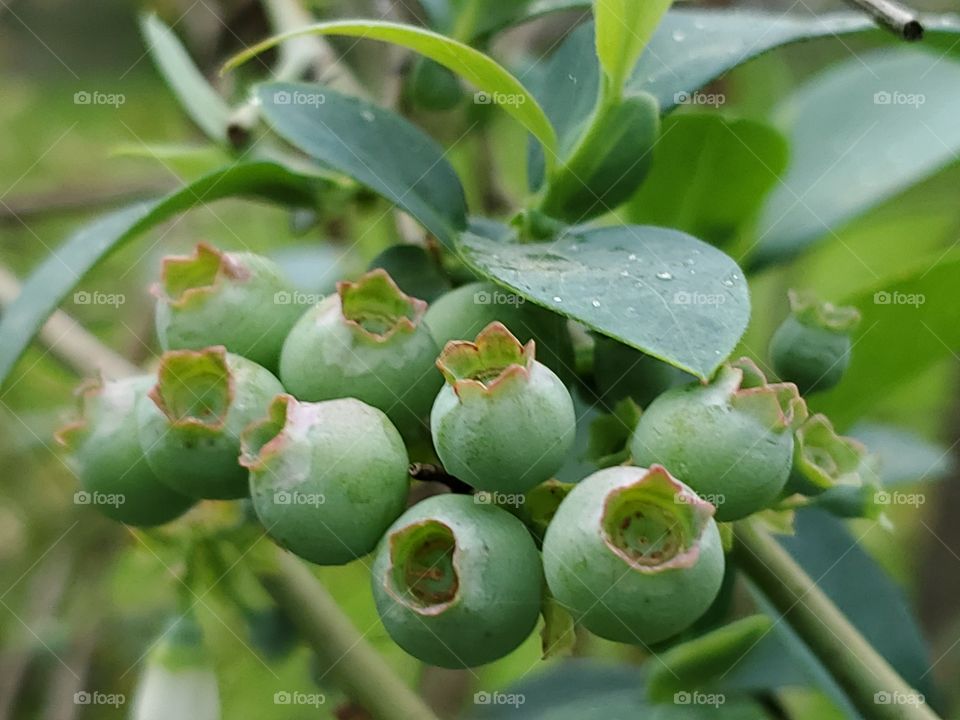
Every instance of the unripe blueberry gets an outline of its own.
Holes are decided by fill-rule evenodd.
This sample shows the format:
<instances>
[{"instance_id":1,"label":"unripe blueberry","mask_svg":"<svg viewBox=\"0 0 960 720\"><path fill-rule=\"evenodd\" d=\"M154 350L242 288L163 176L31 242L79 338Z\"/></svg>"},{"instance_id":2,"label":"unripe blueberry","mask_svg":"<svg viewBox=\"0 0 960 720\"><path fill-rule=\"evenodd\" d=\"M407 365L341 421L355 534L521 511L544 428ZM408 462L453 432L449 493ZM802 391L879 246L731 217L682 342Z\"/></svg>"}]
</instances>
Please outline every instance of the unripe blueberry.
<instances>
[{"instance_id":1,"label":"unripe blueberry","mask_svg":"<svg viewBox=\"0 0 960 720\"><path fill-rule=\"evenodd\" d=\"M373 593L380 616L389 634L405 651L427 663L443 667L458 668L480 665L500 658L519 646L535 627L540 609L543 578L539 554L523 523L502 509L478 503L470 496L449 494L430 497L407 510L388 530L378 548L372 572Z\"/></svg>"},{"instance_id":2,"label":"unripe blueberry","mask_svg":"<svg viewBox=\"0 0 960 720\"><path fill-rule=\"evenodd\" d=\"M802 394L830 389L839 382L849 364L852 344L851 335L860 320L860 312L854 307L837 307L829 303L820 302L813 294L790 291L789 295L791 314L774 333L770 345L770 354L773 367L779 377L795 383Z\"/></svg>"},{"instance_id":3,"label":"unripe blueberry","mask_svg":"<svg viewBox=\"0 0 960 720\"><path fill-rule=\"evenodd\" d=\"M612 406L626 397L630 397L640 405L645 406L662 393L685 378L689 380L690 376L660 360L608 337L596 334L593 359L593 373L598 391L606 404Z\"/></svg>"},{"instance_id":4,"label":"unripe blueberry","mask_svg":"<svg viewBox=\"0 0 960 720\"><path fill-rule=\"evenodd\" d=\"M437 362L447 382L436 398L431 414L431 431L436 451L448 472L479 489L521 493L551 478L562 465L572 445L575 432L575 415L572 400L565 386L551 370L535 360L533 340L523 346L501 323L493 323L478 335L475 343L461 341L448 343Z\"/></svg>"},{"instance_id":5,"label":"unripe blueberry","mask_svg":"<svg viewBox=\"0 0 960 720\"><path fill-rule=\"evenodd\" d=\"M430 305L424 320L441 349L450 341L474 338L492 322L502 322L522 343L532 339L536 342L539 361L547 366L566 382L573 380L575 363L573 345L567 325L566 318L529 302L505 289L488 282L473 282L446 293Z\"/></svg>"},{"instance_id":6,"label":"unripe blueberry","mask_svg":"<svg viewBox=\"0 0 960 720\"><path fill-rule=\"evenodd\" d=\"M770 384L753 362L743 359L734 364L723 366L713 380L707 385L696 383L670 390L655 399L642 415L631 439L630 448L634 462L639 465L662 464L687 485L716 504L718 520L727 521L741 518L770 506L785 486L791 469L794 445L792 427L806 418L806 407L792 383Z\"/></svg>"},{"instance_id":7,"label":"unripe blueberry","mask_svg":"<svg viewBox=\"0 0 960 720\"><path fill-rule=\"evenodd\" d=\"M688 627L708 609L720 590L724 573L724 556L719 532L713 519L714 507L656 464L649 469L621 466L600 470L578 483L560 506L547 531L543 547L544 570L551 593L586 628L597 635L620 642L647 644L663 641Z\"/></svg>"},{"instance_id":8,"label":"unripe blueberry","mask_svg":"<svg viewBox=\"0 0 960 720\"><path fill-rule=\"evenodd\" d=\"M81 485L76 502L92 505L112 519L134 526L151 526L163 524L181 515L195 503L194 499L176 492L160 481L143 456L138 436L136 418L138 402L142 402L153 381L152 376L139 376L115 381L89 381L80 387L78 393L81 399L81 419L62 428L57 434L57 440L72 452L72 463Z\"/></svg>"},{"instance_id":9,"label":"unripe blueberry","mask_svg":"<svg viewBox=\"0 0 960 720\"><path fill-rule=\"evenodd\" d=\"M289 395L280 395L270 406L267 418L248 427L243 434L241 463L250 470L250 491L254 508L265 529L279 544L303 558L321 565L340 565L371 552L387 527L404 509L409 486L408 457L400 435L381 411L353 398L302 404Z\"/></svg>"},{"instance_id":10,"label":"unripe blueberry","mask_svg":"<svg viewBox=\"0 0 960 720\"><path fill-rule=\"evenodd\" d=\"M243 357L228 353L222 345L199 351L183 350L164 353L159 367L157 383L141 403L138 412L139 437L146 460L162 482L178 492L196 498L223 499L241 498L249 493L248 471L239 464L241 433L248 424L263 417L272 399L284 391L279 381L265 368Z\"/></svg>"},{"instance_id":11,"label":"unripe blueberry","mask_svg":"<svg viewBox=\"0 0 960 720\"><path fill-rule=\"evenodd\" d=\"M837 485L856 486L876 482L874 458L868 454L864 445L855 439L838 435L827 417L819 413L806 419L794 432L794 458L786 493L799 493L809 496L817 495Z\"/></svg>"},{"instance_id":12,"label":"unripe blueberry","mask_svg":"<svg viewBox=\"0 0 960 720\"><path fill-rule=\"evenodd\" d=\"M356 283L338 282L338 291L305 313L292 330L284 345L280 365L280 377L288 391L299 399L313 401L351 396L382 410L404 432L424 419L442 381L434 366L439 349L422 321L427 303L404 294L384 270L376 269L366 274Z\"/></svg>"},{"instance_id":13,"label":"unripe blueberry","mask_svg":"<svg viewBox=\"0 0 960 720\"><path fill-rule=\"evenodd\" d=\"M224 345L228 351L244 356L272 370L276 369L283 341L302 310L293 300L293 289L276 263L262 256L244 252L223 252L205 243L199 243L193 256L171 256L164 259L161 281L152 288L157 297L156 322L158 338L163 349L201 349L215 345Z\"/></svg>"}]
</instances>

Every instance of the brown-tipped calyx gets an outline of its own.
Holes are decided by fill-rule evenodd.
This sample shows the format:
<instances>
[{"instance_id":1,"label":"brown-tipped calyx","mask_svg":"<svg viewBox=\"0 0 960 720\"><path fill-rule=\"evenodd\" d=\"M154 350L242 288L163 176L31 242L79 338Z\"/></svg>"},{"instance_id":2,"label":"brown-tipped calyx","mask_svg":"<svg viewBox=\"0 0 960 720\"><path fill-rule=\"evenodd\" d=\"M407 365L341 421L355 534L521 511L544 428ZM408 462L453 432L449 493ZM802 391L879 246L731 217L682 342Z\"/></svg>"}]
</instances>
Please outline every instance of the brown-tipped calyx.
<instances>
[{"instance_id":1,"label":"brown-tipped calyx","mask_svg":"<svg viewBox=\"0 0 960 720\"><path fill-rule=\"evenodd\" d=\"M765 375L753 361L747 358L740 359L722 367L715 382L729 393L729 403L737 409L751 414L766 427L777 432L782 432L798 427L808 416L808 409L795 384L789 382L769 383Z\"/></svg>"},{"instance_id":2,"label":"brown-tipped calyx","mask_svg":"<svg viewBox=\"0 0 960 720\"><path fill-rule=\"evenodd\" d=\"M792 315L803 325L820 328L839 333L848 334L858 326L861 320L861 314L857 308L850 306L837 306L831 303L822 301L812 291L805 291L789 290L788 297Z\"/></svg>"},{"instance_id":3,"label":"brown-tipped calyx","mask_svg":"<svg viewBox=\"0 0 960 720\"><path fill-rule=\"evenodd\" d=\"M439 615L456 603L459 596L459 558L455 534L449 526L438 520L424 520L394 531L389 535L390 565L384 582L388 593L396 600L419 614L427 616Z\"/></svg>"},{"instance_id":4,"label":"brown-tipped calyx","mask_svg":"<svg viewBox=\"0 0 960 720\"><path fill-rule=\"evenodd\" d=\"M162 264L161 280L150 289L156 297L167 300L174 307L185 307L194 299L210 294L225 280L244 280L250 277L249 271L231 255L205 242L199 242L192 255L168 256L163 259Z\"/></svg>"},{"instance_id":5,"label":"brown-tipped calyx","mask_svg":"<svg viewBox=\"0 0 960 720\"><path fill-rule=\"evenodd\" d=\"M59 445L70 450L75 450L89 429L90 425L90 406L94 398L103 393L106 382L101 374L97 377L84 379L73 392L77 400L77 417L54 432L54 439Z\"/></svg>"},{"instance_id":6,"label":"brown-tipped calyx","mask_svg":"<svg viewBox=\"0 0 960 720\"><path fill-rule=\"evenodd\" d=\"M448 384L453 387L458 396L464 397L465 393L490 394L516 380L526 380L535 360L535 344L532 339L524 346L501 322L493 322L478 335L475 342L463 341L449 341L436 363Z\"/></svg>"},{"instance_id":7,"label":"brown-tipped calyx","mask_svg":"<svg viewBox=\"0 0 960 720\"><path fill-rule=\"evenodd\" d=\"M342 281L337 284L341 312L346 323L365 338L377 342L385 342L397 334L412 333L420 325L428 303L404 293L385 270L378 268L367 273L355 282Z\"/></svg>"},{"instance_id":8,"label":"brown-tipped calyx","mask_svg":"<svg viewBox=\"0 0 960 720\"><path fill-rule=\"evenodd\" d=\"M226 349L221 345L198 351L188 350L167 351L162 357L158 371L158 382L147 394L166 417L170 425L175 427L219 431L224 427L235 393L235 379L228 365Z\"/></svg>"}]
</instances>

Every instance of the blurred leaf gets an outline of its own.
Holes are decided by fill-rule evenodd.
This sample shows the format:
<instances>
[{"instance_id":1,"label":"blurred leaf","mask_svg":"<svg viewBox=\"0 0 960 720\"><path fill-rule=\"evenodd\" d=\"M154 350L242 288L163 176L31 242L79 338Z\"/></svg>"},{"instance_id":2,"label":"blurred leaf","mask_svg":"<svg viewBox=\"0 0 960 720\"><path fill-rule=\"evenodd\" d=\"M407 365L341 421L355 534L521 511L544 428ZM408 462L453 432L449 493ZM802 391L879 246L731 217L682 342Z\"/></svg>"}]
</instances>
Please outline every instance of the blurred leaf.
<instances>
[{"instance_id":1,"label":"blurred leaf","mask_svg":"<svg viewBox=\"0 0 960 720\"><path fill-rule=\"evenodd\" d=\"M365 101L338 93L324 86L304 83L268 83L257 88L263 115L279 135L313 158L369 187L410 214L448 247L452 247L455 233L466 226L466 209L462 186L455 172L445 158L443 148L425 133L398 115ZM297 99L313 99L312 105Z\"/></svg>"},{"instance_id":2,"label":"blurred leaf","mask_svg":"<svg viewBox=\"0 0 960 720\"><path fill-rule=\"evenodd\" d=\"M214 145L150 144L130 143L114 147L112 154L118 156L148 159L159 163L165 168L173 172L182 180L189 181L210 172L222 166L231 159L227 152L222 148Z\"/></svg>"},{"instance_id":3,"label":"blurred leaf","mask_svg":"<svg viewBox=\"0 0 960 720\"><path fill-rule=\"evenodd\" d=\"M650 671L648 681L648 692L652 700L664 702L671 700L676 692L712 687L718 678L725 674L771 630L773 622L767 615L759 614L738 620L671 648L650 662Z\"/></svg>"},{"instance_id":4,"label":"blurred leaf","mask_svg":"<svg viewBox=\"0 0 960 720\"><path fill-rule=\"evenodd\" d=\"M960 345L960 308L956 301L957 284L960 277L960 249L926 259L910 270L854 297L842 299L843 304L856 306L864 317L855 335L851 363L843 379L834 389L811 397L811 409L827 414L839 428L848 427L896 387L909 381L935 363L955 355Z\"/></svg>"},{"instance_id":5,"label":"blurred leaf","mask_svg":"<svg viewBox=\"0 0 960 720\"><path fill-rule=\"evenodd\" d=\"M158 200L142 202L103 216L74 233L43 262L28 278L15 302L8 306L0 321L0 386L4 383L16 362L46 320L83 276L122 244L173 215L220 198L239 195L258 197L283 204L309 204L313 201L314 187L312 180L295 174L277 164L259 161L230 165L195 181Z\"/></svg>"},{"instance_id":6,"label":"blurred leaf","mask_svg":"<svg viewBox=\"0 0 960 720\"><path fill-rule=\"evenodd\" d=\"M147 44L147 49L161 74L187 114L208 137L218 143L225 143L227 139L227 128L231 112L230 107L210 84L196 66L174 33L153 13L141 16L140 25Z\"/></svg>"},{"instance_id":7,"label":"blurred leaf","mask_svg":"<svg viewBox=\"0 0 960 720\"><path fill-rule=\"evenodd\" d=\"M749 120L724 118L718 115L684 114L666 119L659 139L653 150L653 166L641 189L618 214L627 221L676 228L716 244L726 240L757 211L765 195L776 183L787 164L788 146L782 135L769 126Z\"/></svg>"},{"instance_id":8,"label":"blurred leaf","mask_svg":"<svg viewBox=\"0 0 960 720\"><path fill-rule=\"evenodd\" d=\"M508 2L501 0L422 0L421 4L429 17L431 28L473 44L486 39L489 35L512 25L530 20L554 12L577 9L588 12L592 5L591 0L512 0Z\"/></svg>"},{"instance_id":9,"label":"blurred leaf","mask_svg":"<svg viewBox=\"0 0 960 720\"><path fill-rule=\"evenodd\" d=\"M949 448L930 442L907 430L887 425L871 423L859 423L848 434L865 444L870 452L878 456L880 463L880 479L883 485L889 487L920 481L931 481L943 478L952 471L953 465Z\"/></svg>"},{"instance_id":10,"label":"blurred leaf","mask_svg":"<svg viewBox=\"0 0 960 720\"><path fill-rule=\"evenodd\" d=\"M618 97L625 80L629 75L661 19L673 0L645 0L641 2L634 0L595 0L594 7L596 52L609 81L610 91Z\"/></svg>"},{"instance_id":11,"label":"blurred leaf","mask_svg":"<svg viewBox=\"0 0 960 720\"><path fill-rule=\"evenodd\" d=\"M442 274L436 262L423 247L412 245L396 245L385 250L371 262L370 269L382 268L387 271L403 292L424 300L429 303L450 289L450 284Z\"/></svg>"},{"instance_id":12,"label":"blurred leaf","mask_svg":"<svg viewBox=\"0 0 960 720\"><path fill-rule=\"evenodd\" d=\"M792 160L782 185L775 189L764 207L757 232L760 242L747 257L756 266L791 258L819 239L830 236L836 228L955 161L960 150L960 123L956 122L960 104L953 90L960 82L960 62L915 50L894 53L878 52L860 55L824 73L800 89L778 113L790 139Z\"/></svg>"},{"instance_id":13,"label":"blurred leaf","mask_svg":"<svg viewBox=\"0 0 960 720\"><path fill-rule=\"evenodd\" d=\"M227 70L286 40L310 34L341 35L384 41L405 47L429 58L450 69L487 94L489 102L500 105L543 144L550 159L556 152L556 133L534 98L518 80L489 56L458 41L422 28L381 21L336 21L313 25L270 38L238 54L225 65Z\"/></svg>"},{"instance_id":14,"label":"blurred leaf","mask_svg":"<svg viewBox=\"0 0 960 720\"><path fill-rule=\"evenodd\" d=\"M640 418L641 412L640 408L630 397L626 397L615 404L612 413L599 415L590 422L589 430L588 456L600 469L620 464L629 459L630 455L628 446L630 438Z\"/></svg>"},{"instance_id":15,"label":"blurred leaf","mask_svg":"<svg viewBox=\"0 0 960 720\"><path fill-rule=\"evenodd\" d=\"M458 243L465 260L480 272L538 304L579 321L596 330L702 378L708 378L735 347L749 320L750 308L746 285L738 266L724 253L682 232L647 226L620 226L561 236L553 242L536 244L502 244L465 232Z\"/></svg>"}]
</instances>

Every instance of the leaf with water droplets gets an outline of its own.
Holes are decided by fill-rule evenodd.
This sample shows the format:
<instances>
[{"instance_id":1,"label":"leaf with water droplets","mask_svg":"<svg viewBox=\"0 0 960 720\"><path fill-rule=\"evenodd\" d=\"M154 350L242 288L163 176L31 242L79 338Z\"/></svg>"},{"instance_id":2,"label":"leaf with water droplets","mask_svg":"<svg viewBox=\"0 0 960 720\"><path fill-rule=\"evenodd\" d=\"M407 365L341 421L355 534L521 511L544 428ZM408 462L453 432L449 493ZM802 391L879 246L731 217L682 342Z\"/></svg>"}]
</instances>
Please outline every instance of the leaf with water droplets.
<instances>
[{"instance_id":1,"label":"leaf with water droplets","mask_svg":"<svg viewBox=\"0 0 960 720\"><path fill-rule=\"evenodd\" d=\"M746 328L750 314L749 292L742 273L730 256L683 232L650 226L618 226L564 235L549 243L527 244L502 243L467 232L460 236L458 246L464 259L476 270L531 301L579 321L600 332L705 379L730 355Z\"/></svg>"}]
</instances>

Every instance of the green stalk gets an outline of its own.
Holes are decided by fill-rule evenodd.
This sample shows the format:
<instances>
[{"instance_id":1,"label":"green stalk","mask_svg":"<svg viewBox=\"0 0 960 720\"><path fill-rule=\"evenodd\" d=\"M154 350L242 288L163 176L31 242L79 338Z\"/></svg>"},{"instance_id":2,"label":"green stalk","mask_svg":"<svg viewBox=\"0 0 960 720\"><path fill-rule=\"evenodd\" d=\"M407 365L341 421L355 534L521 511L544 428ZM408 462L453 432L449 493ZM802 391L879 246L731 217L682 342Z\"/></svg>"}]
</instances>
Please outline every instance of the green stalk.
<instances>
[{"instance_id":1,"label":"green stalk","mask_svg":"<svg viewBox=\"0 0 960 720\"><path fill-rule=\"evenodd\" d=\"M937 715L923 702L907 703L901 702L910 696L916 699L923 697L904 680L858 631L805 572L770 534L754 521L745 520L736 524L734 553L739 565L812 651L863 716L875 720L939 720ZM877 702L876 698L885 694L896 701L888 703Z\"/></svg>"},{"instance_id":2,"label":"green stalk","mask_svg":"<svg viewBox=\"0 0 960 720\"><path fill-rule=\"evenodd\" d=\"M279 606L285 609L298 627L304 638L321 658L347 694L379 720L439 720L434 713L416 693L401 680L352 624L326 590L301 562L288 553L276 549L269 561L254 568L259 581Z\"/></svg>"}]
</instances>

